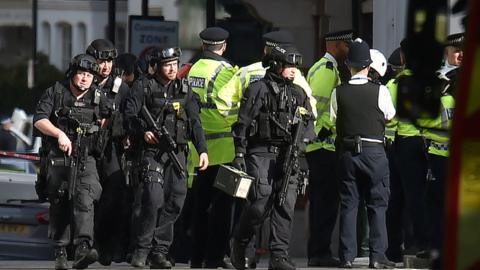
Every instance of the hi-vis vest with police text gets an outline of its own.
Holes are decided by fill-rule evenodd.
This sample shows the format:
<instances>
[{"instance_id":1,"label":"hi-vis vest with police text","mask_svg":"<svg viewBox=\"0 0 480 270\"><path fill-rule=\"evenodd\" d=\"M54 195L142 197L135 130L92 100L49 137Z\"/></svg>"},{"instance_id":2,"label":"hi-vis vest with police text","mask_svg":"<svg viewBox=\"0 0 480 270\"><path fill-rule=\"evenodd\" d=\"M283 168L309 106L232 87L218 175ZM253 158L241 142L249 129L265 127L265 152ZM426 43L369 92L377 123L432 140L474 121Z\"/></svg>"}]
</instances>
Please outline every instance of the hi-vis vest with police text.
<instances>
[{"instance_id":1,"label":"hi-vis vest with police text","mask_svg":"<svg viewBox=\"0 0 480 270\"><path fill-rule=\"evenodd\" d=\"M440 112L438 117L434 119L422 119L418 120L421 127L425 127L425 129L422 129L422 135L426 138L431 140L428 151L428 153L440 156L449 157L449 144L450 136L449 132L452 125L455 103L454 97L448 94L441 97L440 102L441 100Z\"/></svg>"},{"instance_id":2,"label":"hi-vis vest with police text","mask_svg":"<svg viewBox=\"0 0 480 270\"><path fill-rule=\"evenodd\" d=\"M333 134L321 142L317 142L307 145L307 152L309 152L323 148L330 151L335 151L335 124L330 119L330 99L333 89L341 83L338 70L328 58L323 57L310 68L307 76L307 80L312 90L313 96L316 100L316 104L317 120L315 126L315 133L317 134L323 127L329 129Z\"/></svg>"},{"instance_id":3,"label":"hi-vis vest with police text","mask_svg":"<svg viewBox=\"0 0 480 270\"><path fill-rule=\"evenodd\" d=\"M219 90L217 94L217 99L215 99L216 104L219 111L222 114L233 124L237 121L240 102L244 92L250 84L263 78L265 75L267 68L263 67L261 62L257 62L241 68L235 73L235 74L230 81ZM297 71L293 83L301 87L309 98L312 109L316 107L316 100L312 95L312 91L306 80L301 73L301 71L297 69ZM316 110L313 111L316 118Z\"/></svg>"},{"instance_id":4,"label":"hi-vis vest with police text","mask_svg":"<svg viewBox=\"0 0 480 270\"><path fill-rule=\"evenodd\" d=\"M192 90L199 95L201 103L201 110L200 117L207 141L209 157L209 165L215 165L222 164L231 162L234 157L234 151L233 138L231 134L231 127L232 123L221 114L218 110L215 101L217 97L217 93L232 77L238 71L238 67L233 67L226 62L209 59L199 59L191 68L188 75L188 79ZM198 165L198 155L193 147L191 155L191 162Z\"/></svg>"},{"instance_id":5,"label":"hi-vis vest with police text","mask_svg":"<svg viewBox=\"0 0 480 270\"><path fill-rule=\"evenodd\" d=\"M421 136L421 131L413 124L407 120L399 119L397 125L397 134L400 136L406 137L417 136ZM397 75L396 80L388 87L391 93L396 93L395 100L398 93L398 79L402 76L412 76L413 72L409 69L405 69Z\"/></svg>"}]
</instances>

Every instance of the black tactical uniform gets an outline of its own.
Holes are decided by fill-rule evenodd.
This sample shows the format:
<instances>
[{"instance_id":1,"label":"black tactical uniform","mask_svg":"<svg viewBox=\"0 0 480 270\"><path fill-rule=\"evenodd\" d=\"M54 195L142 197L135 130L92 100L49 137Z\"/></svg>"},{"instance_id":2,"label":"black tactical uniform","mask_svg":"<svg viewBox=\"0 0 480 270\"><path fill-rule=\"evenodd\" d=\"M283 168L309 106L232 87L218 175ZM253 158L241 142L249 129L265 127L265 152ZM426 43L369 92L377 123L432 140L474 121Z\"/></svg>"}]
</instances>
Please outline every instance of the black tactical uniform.
<instances>
[{"instance_id":1,"label":"black tactical uniform","mask_svg":"<svg viewBox=\"0 0 480 270\"><path fill-rule=\"evenodd\" d=\"M71 139L73 151L69 157L60 150L56 138L45 136L42 141L42 147L47 156L41 158L47 158L47 192L50 205L49 237L53 242L56 249L56 269L68 269L65 248L70 242L70 224L73 228L74 243L76 246L74 268L82 269L97 260L98 255L95 249L91 248L93 244L94 204L100 197L102 190L97 172L95 158L98 154L96 147L96 137L99 126L100 115L106 114L105 102L99 90L92 88L82 97L78 99L70 90L70 83L77 70L84 70L93 74L98 70L98 66L93 58L87 55L78 55L73 59L68 73L70 80L59 82L45 91L37 106L33 121L35 123L40 120L47 119L55 126L63 131Z\"/></svg>"},{"instance_id":2,"label":"black tactical uniform","mask_svg":"<svg viewBox=\"0 0 480 270\"><path fill-rule=\"evenodd\" d=\"M135 250L132 260L132 265L136 267L143 267L147 256L150 252L150 262L152 268L170 268L171 264L166 261L165 257L173 240L173 226L182 209L187 190L187 179L184 170L181 175L166 151L167 147L164 138L156 136L160 142L159 146L143 143L144 150L140 180L135 192L140 205L140 213L136 225ZM143 133L154 130L148 120L143 105L149 111L157 126L165 128L178 146L173 150L182 167L186 169L186 159L188 152L187 141L191 139L199 153L208 153L205 138L199 117L199 96L192 92L186 80L176 79L165 85L155 75L135 82L131 91L126 100L125 115L126 124L129 128L129 133L143 138ZM156 56L159 65L164 62L178 59L180 52L168 53L167 49Z\"/></svg>"},{"instance_id":3,"label":"black tactical uniform","mask_svg":"<svg viewBox=\"0 0 480 270\"><path fill-rule=\"evenodd\" d=\"M288 256L288 250L293 222L294 208L297 196L298 182L297 177L291 178L288 184L288 189L284 203L280 206L279 199L284 163L287 147L293 143L292 138L295 126L300 126L304 129L300 136L301 140L300 147L302 156L305 149L305 141L310 141L314 139L313 116L295 125L291 123L298 107L306 108L311 116L311 109L308 98L303 90L278 73L287 63L295 67L301 57L293 47L285 45L285 48L274 47L269 55L263 58L263 66L270 66L263 79L253 83L248 87L242 99L238 119L232 129L236 151L236 157L233 163L236 167L244 170L256 179L248 196L248 201L243 210L233 236L231 257L233 266L238 269L245 269L245 248L254 234L257 227L262 224L267 215L270 216L270 247L271 257L269 265L269 269L296 269ZM308 170L303 156L303 170ZM299 174L301 170L296 170L294 174Z\"/></svg>"},{"instance_id":4,"label":"black tactical uniform","mask_svg":"<svg viewBox=\"0 0 480 270\"><path fill-rule=\"evenodd\" d=\"M129 192L126 185L125 176L122 170L121 159L123 152L123 148L122 141L125 135L121 111L123 102L129 89L127 85L121 81L120 76L115 76L112 72L106 79L105 83L98 86L99 88L106 97L109 111L108 120L108 124L101 132L99 147L104 149L101 156L97 162L98 169L103 191L98 206L95 222L95 239L100 255L99 262L104 265L110 265L113 258L117 263L123 261L128 247L128 237L130 217L131 199L128 198ZM113 61L117 56L117 51L110 41L103 39L98 39L93 41L87 48L86 53L92 56L98 61Z\"/></svg>"},{"instance_id":5,"label":"black tactical uniform","mask_svg":"<svg viewBox=\"0 0 480 270\"><path fill-rule=\"evenodd\" d=\"M339 255L342 262L341 267L352 268L352 263L357 254L356 231L359 200L365 199L368 211L370 246L370 268L390 268L396 265L386 259L387 237L385 214L387 208L389 195L389 169L384 146L385 119L392 119L395 112L388 89L383 86L369 82L366 73L362 75L360 71L354 74L349 82L341 85L333 91L331 99L331 119L336 118L337 133L336 146L339 156L339 177L341 181L340 196L340 240ZM368 44L356 41L351 44L346 64L364 72L371 62Z\"/></svg>"}]
</instances>

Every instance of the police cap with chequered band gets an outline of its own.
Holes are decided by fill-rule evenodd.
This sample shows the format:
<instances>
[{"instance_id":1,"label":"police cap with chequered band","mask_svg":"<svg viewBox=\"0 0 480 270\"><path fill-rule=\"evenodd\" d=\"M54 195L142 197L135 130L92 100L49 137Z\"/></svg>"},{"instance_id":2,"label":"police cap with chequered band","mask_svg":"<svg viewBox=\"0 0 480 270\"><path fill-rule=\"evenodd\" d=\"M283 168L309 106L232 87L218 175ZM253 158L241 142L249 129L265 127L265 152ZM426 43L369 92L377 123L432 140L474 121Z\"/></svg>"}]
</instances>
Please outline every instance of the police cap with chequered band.
<instances>
[{"instance_id":1,"label":"police cap with chequered band","mask_svg":"<svg viewBox=\"0 0 480 270\"><path fill-rule=\"evenodd\" d=\"M223 44L229 36L229 32L226 30L220 27L208 27L199 33L199 36L204 44L212 45Z\"/></svg>"},{"instance_id":2,"label":"police cap with chequered band","mask_svg":"<svg viewBox=\"0 0 480 270\"><path fill-rule=\"evenodd\" d=\"M457 33L453 34L452 34L448 36L447 37L446 46L463 47L464 39L464 33Z\"/></svg>"},{"instance_id":3,"label":"police cap with chequered band","mask_svg":"<svg viewBox=\"0 0 480 270\"><path fill-rule=\"evenodd\" d=\"M278 46L281 45L288 45L293 44L294 39L291 33L287 31L281 30L277 31L275 31L269 32L263 35L263 38L265 42L265 46L272 47Z\"/></svg>"},{"instance_id":4,"label":"police cap with chequered band","mask_svg":"<svg viewBox=\"0 0 480 270\"><path fill-rule=\"evenodd\" d=\"M324 39L325 37L325 41L344 41L349 42L353 41L353 30L343 30L341 31L330 32L326 34L325 33Z\"/></svg>"}]
</instances>

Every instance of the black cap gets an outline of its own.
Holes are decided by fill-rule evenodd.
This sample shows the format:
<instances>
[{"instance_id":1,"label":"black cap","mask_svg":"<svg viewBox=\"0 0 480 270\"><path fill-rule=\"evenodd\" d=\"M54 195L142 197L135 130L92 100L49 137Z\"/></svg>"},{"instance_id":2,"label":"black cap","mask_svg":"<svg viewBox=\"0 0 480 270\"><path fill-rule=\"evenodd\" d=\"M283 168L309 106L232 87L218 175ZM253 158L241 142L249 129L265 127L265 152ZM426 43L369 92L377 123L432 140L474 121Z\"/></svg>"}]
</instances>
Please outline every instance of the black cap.
<instances>
[{"instance_id":1,"label":"black cap","mask_svg":"<svg viewBox=\"0 0 480 270\"><path fill-rule=\"evenodd\" d=\"M392 65L393 66L399 66L403 65L401 63L400 48L396 48L389 57L388 60L388 64Z\"/></svg>"},{"instance_id":2,"label":"black cap","mask_svg":"<svg viewBox=\"0 0 480 270\"><path fill-rule=\"evenodd\" d=\"M205 29L199 33L199 36L204 44L213 45L220 44L224 43L229 36L229 32L226 30L220 27L210 27Z\"/></svg>"},{"instance_id":3,"label":"black cap","mask_svg":"<svg viewBox=\"0 0 480 270\"><path fill-rule=\"evenodd\" d=\"M348 57L345 63L349 66L357 68L364 68L370 65L372 62L370 54L370 49L369 45L365 42L357 39L353 42L350 45L348 56Z\"/></svg>"},{"instance_id":4,"label":"black cap","mask_svg":"<svg viewBox=\"0 0 480 270\"><path fill-rule=\"evenodd\" d=\"M281 30L277 31L275 31L269 32L263 35L263 38L265 42L265 46L273 47L281 45L293 44L294 39L290 32Z\"/></svg>"},{"instance_id":5,"label":"black cap","mask_svg":"<svg viewBox=\"0 0 480 270\"><path fill-rule=\"evenodd\" d=\"M353 39L353 30L341 30L343 31L328 32L330 33L325 34L324 39L325 37L325 41L342 41L351 42Z\"/></svg>"},{"instance_id":6,"label":"black cap","mask_svg":"<svg viewBox=\"0 0 480 270\"><path fill-rule=\"evenodd\" d=\"M447 39L446 46L463 47L464 39L464 33L454 33L456 34L452 34L448 36L447 35Z\"/></svg>"}]
</instances>

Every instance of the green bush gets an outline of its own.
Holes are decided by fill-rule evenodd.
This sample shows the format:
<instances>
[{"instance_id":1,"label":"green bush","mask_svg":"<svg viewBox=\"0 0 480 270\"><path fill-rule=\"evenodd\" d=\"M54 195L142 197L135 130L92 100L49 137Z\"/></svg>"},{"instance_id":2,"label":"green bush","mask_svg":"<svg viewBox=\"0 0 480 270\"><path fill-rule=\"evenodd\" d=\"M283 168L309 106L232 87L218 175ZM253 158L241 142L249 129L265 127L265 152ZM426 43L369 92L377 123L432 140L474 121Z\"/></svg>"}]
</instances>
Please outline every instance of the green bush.
<instances>
[{"instance_id":1,"label":"green bush","mask_svg":"<svg viewBox=\"0 0 480 270\"><path fill-rule=\"evenodd\" d=\"M27 86L27 67L28 59L25 60L15 65L7 67L5 66L0 66L0 115L10 116L14 108L17 107L25 110L28 114L32 114L39 99L45 90L52 85L56 81L64 78L64 73L60 71L54 66L49 64L47 56L38 53L36 75L37 73L36 83L35 87L30 90Z\"/></svg>"}]
</instances>

